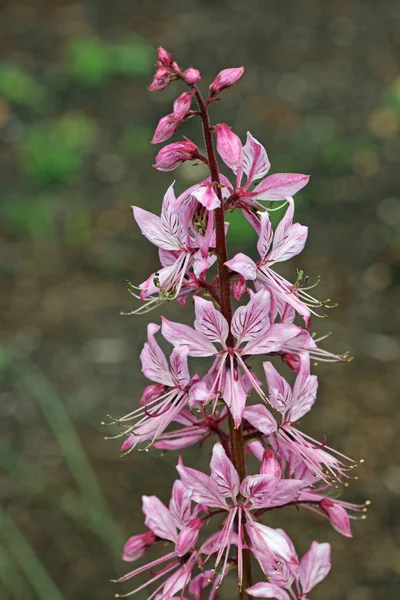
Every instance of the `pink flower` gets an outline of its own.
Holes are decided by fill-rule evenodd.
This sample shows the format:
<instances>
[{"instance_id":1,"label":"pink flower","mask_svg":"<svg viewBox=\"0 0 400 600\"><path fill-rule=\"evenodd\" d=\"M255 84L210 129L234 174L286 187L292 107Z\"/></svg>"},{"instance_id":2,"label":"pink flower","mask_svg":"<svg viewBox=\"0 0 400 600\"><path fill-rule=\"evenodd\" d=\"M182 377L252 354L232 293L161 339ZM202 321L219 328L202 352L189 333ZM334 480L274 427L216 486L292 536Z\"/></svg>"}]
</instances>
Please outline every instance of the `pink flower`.
<instances>
[{"instance_id":1,"label":"pink flower","mask_svg":"<svg viewBox=\"0 0 400 600\"><path fill-rule=\"evenodd\" d=\"M243 74L244 70L244 66L237 68L231 68L225 69L219 72L217 76L209 87L212 96L216 96L222 91L234 85Z\"/></svg>"},{"instance_id":2,"label":"pink flower","mask_svg":"<svg viewBox=\"0 0 400 600\"><path fill-rule=\"evenodd\" d=\"M299 564L296 556L297 564L295 568L285 569L283 575L275 569L264 560L260 561L263 569L269 580L267 583L257 583L246 590L252 596L262 598L274 598L277 600L289 600L293 598L300 600L305 599L309 592L327 576L331 568L330 555L330 544L326 543L319 543L314 541L311 545L309 550L303 557ZM295 591L291 588L295 584Z\"/></svg>"},{"instance_id":3,"label":"pink flower","mask_svg":"<svg viewBox=\"0 0 400 600\"><path fill-rule=\"evenodd\" d=\"M155 334L159 331L160 327L154 324L148 324L148 339L141 353L142 371L147 378L156 382L160 386L151 386L151 396L145 390L143 405L117 421L124 429L123 433L127 438L122 446L121 451L125 453L130 451L138 444L151 439L150 445L154 443L173 420L177 418L188 401L188 395L191 381L187 364L187 349L184 345L174 349L170 356L169 366L164 354L155 339Z\"/></svg>"},{"instance_id":4,"label":"pink flower","mask_svg":"<svg viewBox=\"0 0 400 600\"><path fill-rule=\"evenodd\" d=\"M225 138L228 125L223 125L224 129L221 138L221 153L218 147L218 129L217 133L217 148L221 157L227 165L236 174L236 188L231 199L233 206L259 208L263 208L259 201L267 200L269 201L286 200L291 197L306 185L309 179L308 175L292 173L270 175L257 184L255 188L250 191L250 187L255 181L264 178L270 168L270 163L265 149L248 131L246 143L243 147L239 138L231 131L230 136L230 144ZM246 183L242 185L243 173L248 177Z\"/></svg>"},{"instance_id":5,"label":"pink flower","mask_svg":"<svg viewBox=\"0 0 400 600\"><path fill-rule=\"evenodd\" d=\"M131 290L132 295L146 301L145 305L136 310L131 314L142 314L164 302L177 298L189 275L189 269L193 268L194 274L198 279L215 261L217 257L209 254L208 249L215 241L212 216L207 217L205 230L202 235L194 229L189 212L181 213L175 212L176 200L172 184L168 189L164 197L161 218L148 211L138 207L133 207L134 218L139 226L143 235L160 249L159 254L162 267L158 272L151 275L139 288L141 292L139 297ZM190 293L192 287L190 284L185 293Z\"/></svg>"},{"instance_id":6,"label":"pink flower","mask_svg":"<svg viewBox=\"0 0 400 600\"><path fill-rule=\"evenodd\" d=\"M158 171L172 171L185 161L197 159L198 153L198 148L192 141L187 138L183 141L172 143L164 147L158 152L154 166Z\"/></svg>"},{"instance_id":7,"label":"pink flower","mask_svg":"<svg viewBox=\"0 0 400 600\"><path fill-rule=\"evenodd\" d=\"M291 502L298 497L299 491L304 485L302 481L290 480L284 480L277 476L265 474L245 477L241 484L237 472L221 444L217 442L214 446L210 465L211 469L211 477L199 471L184 466L181 459L177 467L182 482L193 501L205 507L225 510L229 513L220 534L221 544L216 558L215 569L217 568L225 550L225 557L223 567L224 572L228 559L230 546L234 543L238 546L238 579L241 586L242 572L242 550L245 545L243 529L243 522L255 553L260 552L276 565L282 559L290 563L293 559L291 549L284 536L275 530L254 520L252 510L277 506ZM236 539L234 528L235 521L238 527ZM229 498L231 503L226 502Z\"/></svg>"},{"instance_id":8,"label":"pink flower","mask_svg":"<svg viewBox=\"0 0 400 600\"><path fill-rule=\"evenodd\" d=\"M191 502L189 495L180 481L176 481L173 487L172 494L168 509L156 496L143 496L143 511L145 515L145 523L149 530L148 534L154 537L156 541L170 542L174 544L175 549L158 559L152 561L134 570L120 578L118 582L126 581L149 570L152 575L150 580L126 595L130 596L157 581L164 576L169 575L164 580L149 597L150 600L159 594L166 598L171 598L189 584L193 570L199 557L198 551L191 546L196 543L201 521L196 519L197 507L192 513ZM125 547L124 554L128 551L133 538L129 539ZM166 562L170 563L157 572L153 570ZM182 550L186 550L186 560L182 560ZM130 560L141 557L143 553Z\"/></svg>"},{"instance_id":9,"label":"pink flower","mask_svg":"<svg viewBox=\"0 0 400 600\"><path fill-rule=\"evenodd\" d=\"M292 390L287 382L277 371L271 362L263 362L269 393L269 401L275 410L281 414L282 420L278 426L272 415L264 405L254 405L245 409L244 417L257 430L270 437L271 445L277 449L282 460L290 460L292 455L300 459L307 468L318 480L322 480L331 485L336 481L347 477L347 471L351 470L356 462L327 446L319 443L297 429L291 424L303 417L311 408L315 401L318 383L316 376L310 374L310 360L308 354L300 354L300 368ZM342 462L342 458L351 463L350 467ZM340 458L333 457L332 453L337 454ZM302 478L307 479L303 474Z\"/></svg>"},{"instance_id":10,"label":"pink flower","mask_svg":"<svg viewBox=\"0 0 400 600\"><path fill-rule=\"evenodd\" d=\"M175 347L184 344L188 349L188 355L197 357L214 356L212 393L220 392L238 427L241 422L246 403L246 383L239 368L243 371L245 377L264 400L265 396L256 379L249 370L243 357L249 355L265 354L280 350L286 341L298 334L299 327L289 324L271 324L269 320L269 294L265 289L255 294L248 304L237 309L232 318L231 332L236 339L235 347L226 346L229 330L227 321L211 302L199 297L194 297L196 318L194 324L195 330L188 326L162 319L163 336ZM219 343L222 347L219 351L213 342Z\"/></svg>"},{"instance_id":11,"label":"pink flower","mask_svg":"<svg viewBox=\"0 0 400 600\"><path fill-rule=\"evenodd\" d=\"M307 323L311 313L315 311L311 307L317 307L322 305L299 287L290 283L271 268L276 263L288 260L299 254L304 248L308 232L308 228L297 223L293 224L294 204L290 198L288 208L285 215L280 222L274 234L269 215L267 211L260 213L260 227L257 247L261 260L257 263L243 253L238 254L226 263L229 268L237 272L247 280L254 281L257 289L264 287L268 288L271 293L295 308Z\"/></svg>"}]
</instances>

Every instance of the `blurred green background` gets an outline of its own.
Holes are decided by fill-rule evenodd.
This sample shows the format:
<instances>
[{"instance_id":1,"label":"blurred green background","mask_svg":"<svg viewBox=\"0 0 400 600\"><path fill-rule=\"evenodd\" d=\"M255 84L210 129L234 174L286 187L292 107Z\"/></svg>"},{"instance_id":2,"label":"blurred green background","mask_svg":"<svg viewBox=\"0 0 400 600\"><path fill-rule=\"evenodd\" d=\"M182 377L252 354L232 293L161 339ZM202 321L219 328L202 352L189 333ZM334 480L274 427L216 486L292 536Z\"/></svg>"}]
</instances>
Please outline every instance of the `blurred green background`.
<instances>
[{"instance_id":1,"label":"blurred green background","mask_svg":"<svg viewBox=\"0 0 400 600\"><path fill-rule=\"evenodd\" d=\"M280 513L274 523L284 525L302 552L313 539L333 543L333 572L312 598L330 600L397 600L400 596L400 448L398 400L399 322L400 126L400 5L394 0L378 3L366 0L326 1L197 0L139 1L19 0L0 4L0 173L1 251L0 255L2 340L0 349L1 419L0 599L104 600L120 590L108 581L126 571L119 557L124 539L142 529L140 495L157 493L166 501L175 473L176 454L136 453L120 460L118 442L105 442L100 424L107 413L118 416L129 412L139 398L144 385L138 355L145 338L145 323L159 318L160 312L141 318L119 316L134 307L125 289L125 279L140 283L158 266L156 249L141 238L131 216L131 203L158 211L164 191L175 177L178 192L199 179L204 173L187 165L174 174L158 173L152 167L156 150L149 143L158 118L169 112L173 99L182 91L178 84L158 94L148 94L158 44L172 51L181 65L200 67L205 87L222 67L246 65L246 74L234 90L224 93L224 102L213 108L213 119L231 123L243 138L248 128L268 149L273 172L292 171L312 173L310 185L297 196L297 217L311 228L306 252L281 271L293 276L295 266L323 278L316 295L340 301L328 320L313 323L319 335L335 330L326 346L335 351L350 350L357 359L349 365L319 366L321 380L318 404L303 424L309 433L320 438L325 431L331 445L366 461L345 496L350 501L373 500L368 521L354 523L355 540L346 540L312 514ZM233 217L229 237L230 250L254 252L254 239L248 227ZM196 122L179 130L201 143ZM175 304L162 310L171 320L184 318ZM221 598L237 597L233 583L221 588ZM197 450L186 451L187 463L198 462ZM206 466L210 445L201 450L201 465Z\"/></svg>"}]
</instances>

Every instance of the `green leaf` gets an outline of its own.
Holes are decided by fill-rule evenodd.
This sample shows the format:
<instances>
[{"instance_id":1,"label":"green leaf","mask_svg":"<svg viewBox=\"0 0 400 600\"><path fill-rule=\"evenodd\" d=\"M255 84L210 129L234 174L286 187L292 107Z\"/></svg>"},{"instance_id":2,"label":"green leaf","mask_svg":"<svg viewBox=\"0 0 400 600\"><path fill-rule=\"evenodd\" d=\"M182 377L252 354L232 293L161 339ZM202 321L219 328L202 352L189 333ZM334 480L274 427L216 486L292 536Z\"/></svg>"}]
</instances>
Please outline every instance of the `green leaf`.
<instances>
[{"instance_id":1,"label":"green leaf","mask_svg":"<svg viewBox=\"0 0 400 600\"><path fill-rule=\"evenodd\" d=\"M0 64L0 93L7 101L29 107L37 107L44 101L44 90L33 78L20 67L6 62Z\"/></svg>"}]
</instances>

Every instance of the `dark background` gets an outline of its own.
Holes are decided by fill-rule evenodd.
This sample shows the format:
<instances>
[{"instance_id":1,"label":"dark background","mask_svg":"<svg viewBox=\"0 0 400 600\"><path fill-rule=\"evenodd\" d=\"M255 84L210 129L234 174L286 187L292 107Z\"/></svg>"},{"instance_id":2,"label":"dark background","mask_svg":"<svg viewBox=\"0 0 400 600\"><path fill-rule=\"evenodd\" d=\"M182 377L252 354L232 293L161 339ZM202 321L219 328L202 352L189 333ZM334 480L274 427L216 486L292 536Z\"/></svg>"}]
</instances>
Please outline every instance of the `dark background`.
<instances>
[{"instance_id":1,"label":"dark background","mask_svg":"<svg viewBox=\"0 0 400 600\"><path fill-rule=\"evenodd\" d=\"M175 304L142 318L119 316L136 305L125 290L125 279L139 283L158 267L156 249L140 236L131 216L131 203L158 212L163 193L174 178L179 192L203 175L188 165L175 173L159 173L151 167L157 149L148 144L158 119L171 110L172 101L183 89L178 85L156 94L147 93L158 44L172 51L181 65L200 67L205 87L222 67L246 65L246 75L213 111L213 119L231 123L243 140L247 128L267 147L274 172L291 171L313 174L309 186L296 196L297 217L311 229L305 253L280 271L293 276L295 266L323 279L315 294L341 302L327 320L313 323L318 334L335 331L324 346L335 351L349 350L356 356L352 364L319 366L320 392L316 408L303 422L303 429L321 439L325 431L331 445L365 462L343 497L353 501L373 500L367 521L354 522L354 540L343 539L326 522L308 513L282 512L272 524L283 524L302 553L313 539L332 542L334 569L311 597L328 600L394 600L400 597L400 482L398 390L399 245L400 7L396 1L203 1L18 1L0 3L0 43L1 307L1 426L0 599L51 600L107 599L121 589L108 581L126 571L119 557L124 539L142 530L141 494L157 494L166 502L175 473L176 453L162 457L155 450L119 459L119 442L103 442L105 415L121 416L136 405L144 385L138 355L145 338L146 323L164 314L172 320L191 319L190 303L185 316ZM254 251L254 239L239 219L232 219L229 241L231 251ZM195 122L180 130L201 142ZM223 598L236 596L233 580L220 590ZM187 464L198 464L198 450L185 451ZM210 445L200 451L205 469Z\"/></svg>"}]
</instances>

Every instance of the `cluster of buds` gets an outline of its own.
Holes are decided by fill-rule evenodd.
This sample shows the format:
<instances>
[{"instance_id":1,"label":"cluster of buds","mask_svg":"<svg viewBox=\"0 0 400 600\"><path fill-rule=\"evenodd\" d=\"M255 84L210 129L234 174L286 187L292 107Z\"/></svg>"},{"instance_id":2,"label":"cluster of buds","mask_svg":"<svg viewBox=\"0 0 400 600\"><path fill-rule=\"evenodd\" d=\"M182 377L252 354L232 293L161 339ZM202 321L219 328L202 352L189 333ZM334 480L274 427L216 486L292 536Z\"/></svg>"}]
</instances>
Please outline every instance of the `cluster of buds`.
<instances>
[{"instance_id":1,"label":"cluster of buds","mask_svg":"<svg viewBox=\"0 0 400 600\"><path fill-rule=\"evenodd\" d=\"M152 142L167 140L188 116L201 118L205 144L204 155L190 139L169 144L159 151L154 166L161 171L171 171L185 161L203 162L211 172L207 178L176 195L173 183L164 195L160 217L140 207L133 207L134 217L143 235L159 249L160 268L137 287L130 284L130 291L142 304L132 312L140 315L174 299L184 306L192 296L194 307L193 327L161 317L161 325L150 323L141 356L142 370L149 382L136 409L121 418L111 418L110 425L119 425L123 454L153 447L165 451L176 451L214 438L209 474L186 466L179 457L177 468L179 479L174 483L168 509L156 496L142 496L146 531L128 539L122 557L129 563L144 557L150 547L159 547L162 554L117 580L122 583L148 571L149 581L118 597L130 596L150 585L149 600L203 599L207 587L210 600L228 573L236 573L240 598L251 596L281 600L305 600L312 589L325 578L330 569L330 544L314 541L300 561L287 533L262 522L263 515L279 508L290 507L307 509L327 519L340 534L351 538L350 519L365 518L366 506L348 503L337 498L337 489L347 486L357 462L298 429L301 418L310 411L316 400L319 379L310 371L314 361L349 361L348 354L336 355L320 347L320 340L311 333L311 318L332 305L314 298L301 271L292 283L279 274L275 266L300 254L306 243L308 228L294 221L294 195L309 182L307 174L287 173L268 175L270 164L265 148L248 132L245 144L224 122L211 126L208 109L222 91L234 85L243 74L243 67L222 70L210 86L208 98L204 98L197 86L201 74L193 67L183 71L166 51L160 47L152 91L162 89L173 80L182 80L190 88L175 100L173 112L160 120ZM239 209L257 233L258 262L242 253L227 257L225 212ZM209 362L202 373L190 373L189 358L203 358ZM264 579L254 583L251 578L251 562L258 563ZM253 370L251 360L260 357L264 374L260 379ZM258 473L248 474L249 454L259 461ZM220 173L216 154L233 174L231 180ZM168 359L156 338L160 334L172 348ZM279 224L273 229L270 217L271 210L283 211ZM290 384L271 361L272 356L289 375ZM232 311L232 297L244 303ZM215 516L220 524L214 531L211 526ZM197 102L197 111L191 111L192 100Z\"/></svg>"}]
</instances>

